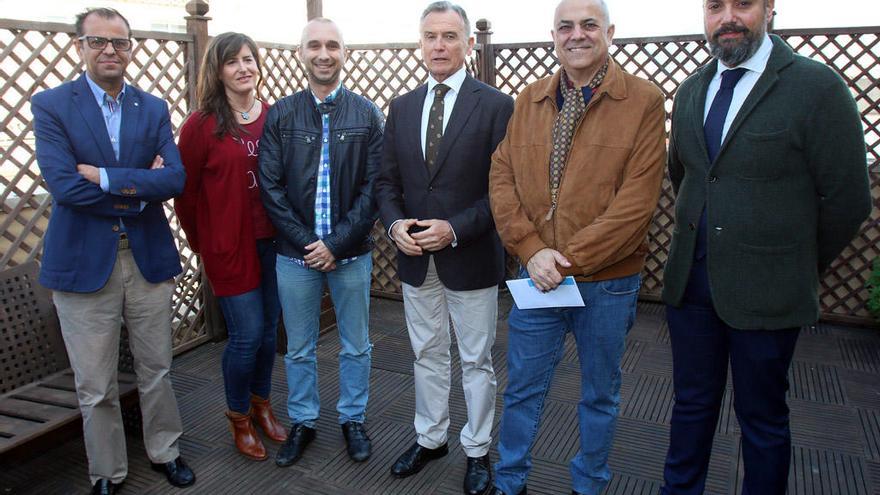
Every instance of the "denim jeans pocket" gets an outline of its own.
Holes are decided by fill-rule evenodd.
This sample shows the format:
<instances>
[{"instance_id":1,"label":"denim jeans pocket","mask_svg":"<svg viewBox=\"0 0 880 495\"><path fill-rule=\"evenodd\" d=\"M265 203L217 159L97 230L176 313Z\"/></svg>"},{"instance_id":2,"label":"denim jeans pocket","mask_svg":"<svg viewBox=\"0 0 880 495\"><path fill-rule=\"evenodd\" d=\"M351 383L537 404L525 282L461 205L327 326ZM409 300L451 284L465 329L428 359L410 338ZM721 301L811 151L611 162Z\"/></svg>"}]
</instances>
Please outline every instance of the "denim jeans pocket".
<instances>
[{"instance_id":1,"label":"denim jeans pocket","mask_svg":"<svg viewBox=\"0 0 880 495\"><path fill-rule=\"evenodd\" d=\"M613 296L624 296L638 293L641 285L641 279L639 274L629 276L620 278L606 280L599 283L600 290L605 294Z\"/></svg>"}]
</instances>

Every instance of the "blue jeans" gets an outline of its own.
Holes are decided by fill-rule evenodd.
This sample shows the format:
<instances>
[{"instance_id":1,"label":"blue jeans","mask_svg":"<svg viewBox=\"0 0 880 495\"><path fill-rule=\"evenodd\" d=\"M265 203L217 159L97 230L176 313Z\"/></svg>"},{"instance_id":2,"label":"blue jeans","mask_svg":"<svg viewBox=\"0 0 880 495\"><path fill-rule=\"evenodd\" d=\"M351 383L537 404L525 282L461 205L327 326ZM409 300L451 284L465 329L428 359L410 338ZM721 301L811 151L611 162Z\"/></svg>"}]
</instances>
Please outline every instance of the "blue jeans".
<instances>
[{"instance_id":1,"label":"blue jeans","mask_svg":"<svg viewBox=\"0 0 880 495\"><path fill-rule=\"evenodd\" d=\"M508 384L503 395L504 401L498 445L499 461L495 466L495 485L506 493L519 493L524 486L532 464L530 452L538 431L545 399L555 370L564 352L565 334L571 330L576 341L581 375L581 397L578 407L580 448L570 465L573 489L583 494L599 494L610 480L611 474L607 462L619 409L621 376L620 363L625 347L625 337L634 322L640 279L638 274L606 281L577 283L585 304L583 308L552 308L521 310L514 305L509 315L508 356ZM523 269L519 276L528 277Z\"/></svg>"},{"instance_id":2,"label":"blue jeans","mask_svg":"<svg viewBox=\"0 0 880 495\"><path fill-rule=\"evenodd\" d=\"M272 238L257 240L257 253L260 260L261 274L261 283L259 287L239 295L222 297L218 297L218 302L226 321L228 340L222 359L222 365L227 405L230 410L245 414L250 409L250 394L269 399L276 343L276 335L280 310L275 271L275 252Z\"/></svg>"},{"instance_id":3,"label":"blue jeans","mask_svg":"<svg viewBox=\"0 0 880 495\"><path fill-rule=\"evenodd\" d=\"M292 258L277 255L278 286L288 341L285 359L288 388L288 413L291 421L313 427L319 416L320 404L317 382L316 346L319 329L320 308L324 282L328 283L334 307L341 344L339 355L339 397L337 405L338 421L342 424L350 421L363 422L369 393L369 379L372 345L369 339L369 296L372 266L371 254L367 253L354 261L337 267L333 272L325 273L299 265Z\"/></svg>"}]
</instances>

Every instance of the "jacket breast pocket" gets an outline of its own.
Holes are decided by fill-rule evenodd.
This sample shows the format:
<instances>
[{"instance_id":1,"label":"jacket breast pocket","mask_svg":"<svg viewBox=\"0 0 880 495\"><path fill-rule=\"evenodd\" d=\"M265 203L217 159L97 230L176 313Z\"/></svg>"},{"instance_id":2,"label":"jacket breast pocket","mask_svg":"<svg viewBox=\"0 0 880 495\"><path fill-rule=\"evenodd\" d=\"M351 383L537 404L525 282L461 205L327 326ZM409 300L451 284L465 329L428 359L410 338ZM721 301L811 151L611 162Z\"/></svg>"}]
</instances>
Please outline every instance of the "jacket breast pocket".
<instances>
[{"instance_id":1,"label":"jacket breast pocket","mask_svg":"<svg viewBox=\"0 0 880 495\"><path fill-rule=\"evenodd\" d=\"M299 146L308 147L317 147L320 143L320 137L318 134L297 129L281 129L281 138L284 145L299 147Z\"/></svg>"},{"instance_id":2,"label":"jacket breast pocket","mask_svg":"<svg viewBox=\"0 0 880 495\"><path fill-rule=\"evenodd\" d=\"M369 131L365 128L354 128L350 129L341 129L337 130L332 133L334 143L340 144L351 143L357 143L367 141L369 136Z\"/></svg>"},{"instance_id":3,"label":"jacket breast pocket","mask_svg":"<svg viewBox=\"0 0 880 495\"><path fill-rule=\"evenodd\" d=\"M752 132L743 130L739 137L742 143L736 153L736 175L745 180L771 180L781 177L785 172L791 154L794 150L790 142L790 134L788 128L770 131Z\"/></svg>"}]
</instances>

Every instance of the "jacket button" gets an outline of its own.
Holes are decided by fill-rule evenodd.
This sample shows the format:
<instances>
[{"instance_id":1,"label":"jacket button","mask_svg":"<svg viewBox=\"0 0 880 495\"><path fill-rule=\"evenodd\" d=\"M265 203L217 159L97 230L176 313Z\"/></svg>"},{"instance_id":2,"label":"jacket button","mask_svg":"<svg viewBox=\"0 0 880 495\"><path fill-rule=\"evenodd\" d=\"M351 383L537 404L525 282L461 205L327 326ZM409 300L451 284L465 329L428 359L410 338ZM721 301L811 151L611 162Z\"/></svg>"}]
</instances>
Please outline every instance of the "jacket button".
<instances>
[{"instance_id":1,"label":"jacket button","mask_svg":"<svg viewBox=\"0 0 880 495\"><path fill-rule=\"evenodd\" d=\"M708 182L713 183L717 182L718 179L717 176L711 175L713 176L709 176L707 179Z\"/></svg>"},{"instance_id":2,"label":"jacket button","mask_svg":"<svg viewBox=\"0 0 880 495\"><path fill-rule=\"evenodd\" d=\"M118 232L120 229L118 225L113 225L112 227L112 231L114 232Z\"/></svg>"},{"instance_id":3,"label":"jacket button","mask_svg":"<svg viewBox=\"0 0 880 495\"><path fill-rule=\"evenodd\" d=\"M433 191L433 187L431 186L429 186L428 189L429 192L432 192Z\"/></svg>"},{"instance_id":4,"label":"jacket button","mask_svg":"<svg viewBox=\"0 0 880 495\"><path fill-rule=\"evenodd\" d=\"M693 223L689 223L688 226L689 230L694 231L696 228L695 224Z\"/></svg>"}]
</instances>

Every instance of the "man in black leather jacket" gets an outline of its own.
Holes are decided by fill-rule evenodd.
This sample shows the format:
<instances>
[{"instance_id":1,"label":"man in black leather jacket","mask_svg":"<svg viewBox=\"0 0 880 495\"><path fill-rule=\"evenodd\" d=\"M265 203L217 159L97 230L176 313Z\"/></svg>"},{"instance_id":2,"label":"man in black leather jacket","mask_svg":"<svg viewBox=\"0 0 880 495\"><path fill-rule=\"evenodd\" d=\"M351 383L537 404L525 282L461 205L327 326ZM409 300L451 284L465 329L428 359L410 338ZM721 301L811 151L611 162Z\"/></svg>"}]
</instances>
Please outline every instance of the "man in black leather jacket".
<instances>
[{"instance_id":1,"label":"man in black leather jacket","mask_svg":"<svg viewBox=\"0 0 880 495\"><path fill-rule=\"evenodd\" d=\"M372 266L370 233L377 216L372 187L381 162L384 116L375 104L341 86L340 75L345 59L345 48L339 28L330 20L321 18L310 21L304 29L299 54L308 72L309 88L278 101L268 112L260 145L259 171L262 200L268 214L277 229L277 264L278 289L287 335L286 371L289 388L288 411L292 424L290 434L276 456L276 465L289 466L300 459L306 446L314 439L319 412L316 360L315 354L323 283L328 282L334 304L340 338L338 419L352 460L362 461L368 458L372 448L364 427L372 347L368 336L369 294Z\"/></svg>"}]
</instances>

